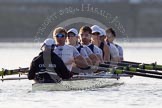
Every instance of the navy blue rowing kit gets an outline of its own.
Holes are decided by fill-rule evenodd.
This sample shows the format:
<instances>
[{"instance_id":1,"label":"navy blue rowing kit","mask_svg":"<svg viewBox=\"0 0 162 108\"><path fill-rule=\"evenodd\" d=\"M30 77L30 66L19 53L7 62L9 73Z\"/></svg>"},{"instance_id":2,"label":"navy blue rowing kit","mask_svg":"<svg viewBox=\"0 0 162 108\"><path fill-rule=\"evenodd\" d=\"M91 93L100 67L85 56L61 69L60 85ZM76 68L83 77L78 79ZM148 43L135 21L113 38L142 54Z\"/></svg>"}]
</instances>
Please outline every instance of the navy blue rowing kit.
<instances>
[{"instance_id":1,"label":"navy blue rowing kit","mask_svg":"<svg viewBox=\"0 0 162 108\"><path fill-rule=\"evenodd\" d=\"M41 52L38 56L34 58L31 64L30 69L28 74L28 78L29 80L33 80L33 79L39 82L40 82L40 78L42 83L42 78L44 83L46 82L48 83L52 82L56 82L53 80L53 76L57 76L63 79L68 79L72 77L72 74L67 68L63 62L60 57L59 57L52 51L48 53L46 52Z\"/></svg>"}]
</instances>

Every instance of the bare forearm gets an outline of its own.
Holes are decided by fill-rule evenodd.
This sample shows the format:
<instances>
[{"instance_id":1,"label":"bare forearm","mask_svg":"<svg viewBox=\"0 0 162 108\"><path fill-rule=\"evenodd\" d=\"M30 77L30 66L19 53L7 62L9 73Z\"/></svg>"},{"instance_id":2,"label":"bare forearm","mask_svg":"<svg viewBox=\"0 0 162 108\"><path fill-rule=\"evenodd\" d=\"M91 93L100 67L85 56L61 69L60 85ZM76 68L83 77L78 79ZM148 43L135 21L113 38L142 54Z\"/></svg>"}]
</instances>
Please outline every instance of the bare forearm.
<instances>
[{"instance_id":1,"label":"bare forearm","mask_svg":"<svg viewBox=\"0 0 162 108\"><path fill-rule=\"evenodd\" d=\"M91 54L89 57L91 60L93 65L94 65L100 62L100 61L96 55L95 54Z\"/></svg>"},{"instance_id":2,"label":"bare forearm","mask_svg":"<svg viewBox=\"0 0 162 108\"><path fill-rule=\"evenodd\" d=\"M119 62L119 57L113 57L111 61L115 62Z\"/></svg>"},{"instance_id":3,"label":"bare forearm","mask_svg":"<svg viewBox=\"0 0 162 108\"><path fill-rule=\"evenodd\" d=\"M89 65L93 65L93 64L90 58L86 58L86 60L88 64Z\"/></svg>"},{"instance_id":4,"label":"bare forearm","mask_svg":"<svg viewBox=\"0 0 162 108\"><path fill-rule=\"evenodd\" d=\"M100 56L102 55L97 55L98 58L100 63L103 63L104 62L102 57Z\"/></svg>"},{"instance_id":5,"label":"bare forearm","mask_svg":"<svg viewBox=\"0 0 162 108\"><path fill-rule=\"evenodd\" d=\"M88 64L86 60L84 60L86 59L81 56L79 56L75 58L75 63L77 67L83 68L88 67Z\"/></svg>"},{"instance_id":6,"label":"bare forearm","mask_svg":"<svg viewBox=\"0 0 162 108\"><path fill-rule=\"evenodd\" d=\"M104 60L105 62L109 62L110 60L110 50L106 45L104 48L105 55L104 53Z\"/></svg>"}]
</instances>

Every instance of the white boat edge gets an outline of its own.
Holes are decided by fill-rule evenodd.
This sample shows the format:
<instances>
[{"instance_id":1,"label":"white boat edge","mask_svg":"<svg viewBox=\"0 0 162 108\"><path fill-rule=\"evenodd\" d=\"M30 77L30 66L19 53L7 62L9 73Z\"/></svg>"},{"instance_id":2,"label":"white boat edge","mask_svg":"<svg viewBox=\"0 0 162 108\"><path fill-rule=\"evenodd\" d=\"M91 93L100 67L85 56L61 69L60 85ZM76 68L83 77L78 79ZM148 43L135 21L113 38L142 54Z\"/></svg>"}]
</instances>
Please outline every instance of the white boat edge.
<instances>
[{"instance_id":1,"label":"white boat edge","mask_svg":"<svg viewBox=\"0 0 162 108\"><path fill-rule=\"evenodd\" d=\"M88 90L92 89L101 88L108 86L111 86L115 84L116 83L123 83L116 79L110 79L100 78L96 78L94 79L90 79L80 80L64 81L63 81L59 83L38 83L32 84L32 91L64 91L79 90Z\"/></svg>"},{"instance_id":2,"label":"white boat edge","mask_svg":"<svg viewBox=\"0 0 162 108\"><path fill-rule=\"evenodd\" d=\"M60 83L36 83L32 84L32 91L63 91L80 90L89 90L93 89L102 88L109 86L113 86L113 85L125 83L121 80L118 79L121 77L132 77L130 76L122 74L124 75L118 75L118 76L113 74L109 75L97 75L93 76L89 75L80 75L75 78L80 77L80 79L76 79L70 80L61 81Z\"/></svg>"}]
</instances>

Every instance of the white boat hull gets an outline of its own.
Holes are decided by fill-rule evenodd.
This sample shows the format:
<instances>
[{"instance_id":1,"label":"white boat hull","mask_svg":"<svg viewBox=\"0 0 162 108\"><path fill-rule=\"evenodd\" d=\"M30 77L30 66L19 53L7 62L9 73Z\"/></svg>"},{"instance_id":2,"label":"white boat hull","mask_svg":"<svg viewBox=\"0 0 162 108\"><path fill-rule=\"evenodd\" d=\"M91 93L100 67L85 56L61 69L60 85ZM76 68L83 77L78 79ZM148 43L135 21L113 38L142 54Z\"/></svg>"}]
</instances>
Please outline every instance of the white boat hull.
<instances>
[{"instance_id":1,"label":"white boat hull","mask_svg":"<svg viewBox=\"0 0 162 108\"><path fill-rule=\"evenodd\" d=\"M59 83L36 83L32 85L32 90L35 91L63 91L78 90L82 90L93 89L100 88L108 86L111 86L118 83L124 83L119 80L115 79L97 78L94 78L96 79L91 79L79 80L67 81L63 81Z\"/></svg>"},{"instance_id":2,"label":"white boat hull","mask_svg":"<svg viewBox=\"0 0 162 108\"><path fill-rule=\"evenodd\" d=\"M78 75L74 77L73 78L73 79L65 81L61 81L60 83L36 83L32 85L32 90L35 91L62 91L79 90L84 90L91 89L102 88L108 86L110 86L123 83L121 80L117 80L121 77L130 77L129 75L121 74L122 75L117 75L109 73L100 73L102 74L92 75Z\"/></svg>"}]
</instances>

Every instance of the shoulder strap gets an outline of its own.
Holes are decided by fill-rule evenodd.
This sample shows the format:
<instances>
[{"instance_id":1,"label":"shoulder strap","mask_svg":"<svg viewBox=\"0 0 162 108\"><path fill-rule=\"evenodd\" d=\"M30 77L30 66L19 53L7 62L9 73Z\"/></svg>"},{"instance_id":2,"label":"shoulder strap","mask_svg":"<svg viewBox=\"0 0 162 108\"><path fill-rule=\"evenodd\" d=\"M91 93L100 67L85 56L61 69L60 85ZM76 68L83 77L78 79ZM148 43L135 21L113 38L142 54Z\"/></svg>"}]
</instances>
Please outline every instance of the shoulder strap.
<instances>
[{"instance_id":1,"label":"shoulder strap","mask_svg":"<svg viewBox=\"0 0 162 108\"><path fill-rule=\"evenodd\" d=\"M111 43L107 42L107 45L110 46L110 44Z\"/></svg>"},{"instance_id":2,"label":"shoulder strap","mask_svg":"<svg viewBox=\"0 0 162 108\"><path fill-rule=\"evenodd\" d=\"M80 53L80 52L83 47L81 44L77 49L79 53Z\"/></svg>"},{"instance_id":3,"label":"shoulder strap","mask_svg":"<svg viewBox=\"0 0 162 108\"><path fill-rule=\"evenodd\" d=\"M94 54L94 45L92 44L88 46L91 50Z\"/></svg>"},{"instance_id":4,"label":"shoulder strap","mask_svg":"<svg viewBox=\"0 0 162 108\"><path fill-rule=\"evenodd\" d=\"M119 46L117 44L113 44L118 48Z\"/></svg>"}]
</instances>

